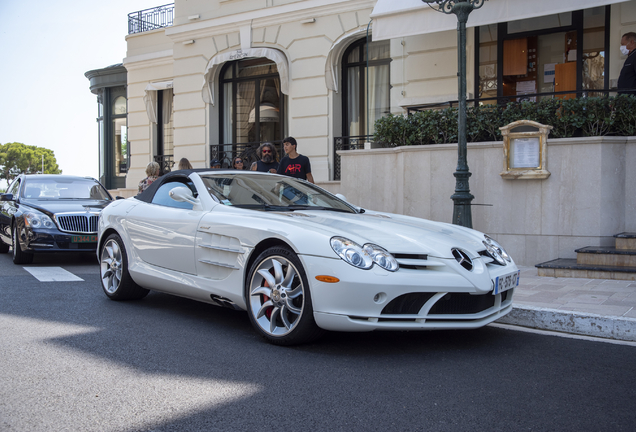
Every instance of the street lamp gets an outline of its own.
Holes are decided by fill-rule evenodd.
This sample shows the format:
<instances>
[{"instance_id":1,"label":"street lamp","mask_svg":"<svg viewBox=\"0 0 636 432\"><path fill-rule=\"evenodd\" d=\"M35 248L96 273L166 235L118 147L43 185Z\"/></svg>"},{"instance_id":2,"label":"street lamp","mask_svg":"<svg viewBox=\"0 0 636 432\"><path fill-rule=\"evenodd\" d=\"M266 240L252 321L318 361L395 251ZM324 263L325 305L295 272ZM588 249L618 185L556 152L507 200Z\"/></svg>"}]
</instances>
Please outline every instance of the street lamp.
<instances>
[{"instance_id":1,"label":"street lamp","mask_svg":"<svg viewBox=\"0 0 636 432\"><path fill-rule=\"evenodd\" d=\"M470 194L469 183L470 174L467 162L466 104L466 25L470 12L483 6L485 0L421 0L436 11L456 15L458 20L458 98L459 102L458 125L458 163L455 174L456 182L455 194L450 197L454 202L452 223L462 226L472 228L471 200L475 197Z\"/></svg>"}]
</instances>

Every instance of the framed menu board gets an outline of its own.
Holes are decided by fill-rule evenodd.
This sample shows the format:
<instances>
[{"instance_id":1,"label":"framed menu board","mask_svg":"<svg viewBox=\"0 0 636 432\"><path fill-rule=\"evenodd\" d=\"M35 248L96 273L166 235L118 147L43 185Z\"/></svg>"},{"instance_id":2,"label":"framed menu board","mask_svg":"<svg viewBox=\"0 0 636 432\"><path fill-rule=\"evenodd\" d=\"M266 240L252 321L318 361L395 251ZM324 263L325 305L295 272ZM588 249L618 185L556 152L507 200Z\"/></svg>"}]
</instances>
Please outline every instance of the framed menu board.
<instances>
[{"instance_id":1,"label":"framed menu board","mask_svg":"<svg viewBox=\"0 0 636 432\"><path fill-rule=\"evenodd\" d=\"M552 127L528 120L521 120L501 128L504 141L503 147L504 159L504 170L499 174L506 179L544 179L549 177L550 173L547 169L547 137Z\"/></svg>"}]
</instances>

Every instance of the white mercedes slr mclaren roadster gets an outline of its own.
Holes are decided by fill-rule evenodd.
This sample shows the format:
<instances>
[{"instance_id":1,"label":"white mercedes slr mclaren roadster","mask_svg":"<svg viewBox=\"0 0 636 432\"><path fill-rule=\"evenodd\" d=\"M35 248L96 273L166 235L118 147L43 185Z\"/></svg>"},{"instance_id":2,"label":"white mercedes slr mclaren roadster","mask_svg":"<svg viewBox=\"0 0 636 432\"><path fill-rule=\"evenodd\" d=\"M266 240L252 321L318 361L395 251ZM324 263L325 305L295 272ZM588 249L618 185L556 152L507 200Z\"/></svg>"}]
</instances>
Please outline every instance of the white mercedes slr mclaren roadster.
<instances>
[{"instance_id":1,"label":"white mercedes slr mclaren roadster","mask_svg":"<svg viewBox=\"0 0 636 432\"><path fill-rule=\"evenodd\" d=\"M416 218L361 209L308 182L278 175L247 171L209 170L182 170L163 175L139 196L114 202L102 211L99 221L98 257L104 293L113 300L140 299L153 290L240 310L246 310L255 330L273 344L288 345L313 341L325 330L356 332L382 330L468 329L482 327L511 311L513 293L518 283L519 272L513 260L497 242L480 232L458 226Z\"/></svg>"}]
</instances>

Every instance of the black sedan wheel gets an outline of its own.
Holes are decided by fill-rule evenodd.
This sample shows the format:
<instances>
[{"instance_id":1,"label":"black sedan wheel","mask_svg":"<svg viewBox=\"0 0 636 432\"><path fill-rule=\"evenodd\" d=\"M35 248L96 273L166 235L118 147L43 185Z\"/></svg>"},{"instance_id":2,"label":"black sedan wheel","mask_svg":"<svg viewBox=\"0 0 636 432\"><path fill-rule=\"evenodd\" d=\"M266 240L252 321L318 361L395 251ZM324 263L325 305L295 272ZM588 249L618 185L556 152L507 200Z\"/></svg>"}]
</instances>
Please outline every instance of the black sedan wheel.
<instances>
[{"instance_id":1,"label":"black sedan wheel","mask_svg":"<svg viewBox=\"0 0 636 432\"><path fill-rule=\"evenodd\" d=\"M137 285L132 279L127 268L128 267L127 254L122 239L116 234L111 234L102 245L100 252L100 274L102 283L102 287L106 295L113 300L122 300L139 299L145 297L149 291Z\"/></svg>"},{"instance_id":2,"label":"black sedan wheel","mask_svg":"<svg viewBox=\"0 0 636 432\"><path fill-rule=\"evenodd\" d=\"M10 249L10 245L9 245L5 243L1 240L0 241L0 253L8 253Z\"/></svg>"},{"instance_id":3,"label":"black sedan wheel","mask_svg":"<svg viewBox=\"0 0 636 432\"><path fill-rule=\"evenodd\" d=\"M24 252L22 251L19 240L19 234L17 224L14 224L13 231L12 239L13 259L14 264L29 264L33 262L33 253Z\"/></svg>"},{"instance_id":4,"label":"black sedan wheel","mask_svg":"<svg viewBox=\"0 0 636 432\"><path fill-rule=\"evenodd\" d=\"M271 343L279 345L291 345L309 342L320 336L324 332L315 324L309 288L305 273L299 259L294 252L285 247L271 247L260 254L251 267L246 286L246 296L250 320L257 331Z\"/></svg>"}]
</instances>

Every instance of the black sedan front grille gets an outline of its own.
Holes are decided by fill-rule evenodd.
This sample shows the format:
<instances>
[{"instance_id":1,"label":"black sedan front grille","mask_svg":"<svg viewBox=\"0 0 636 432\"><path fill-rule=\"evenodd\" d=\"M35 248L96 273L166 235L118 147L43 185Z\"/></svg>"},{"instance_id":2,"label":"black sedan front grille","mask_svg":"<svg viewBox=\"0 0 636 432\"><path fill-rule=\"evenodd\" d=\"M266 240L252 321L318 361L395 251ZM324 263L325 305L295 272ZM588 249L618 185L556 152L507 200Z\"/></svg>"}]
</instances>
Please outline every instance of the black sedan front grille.
<instances>
[{"instance_id":1,"label":"black sedan front grille","mask_svg":"<svg viewBox=\"0 0 636 432\"><path fill-rule=\"evenodd\" d=\"M98 228L98 215L90 215L82 214L80 215L72 215L56 216L61 231L75 233L96 233Z\"/></svg>"}]
</instances>

